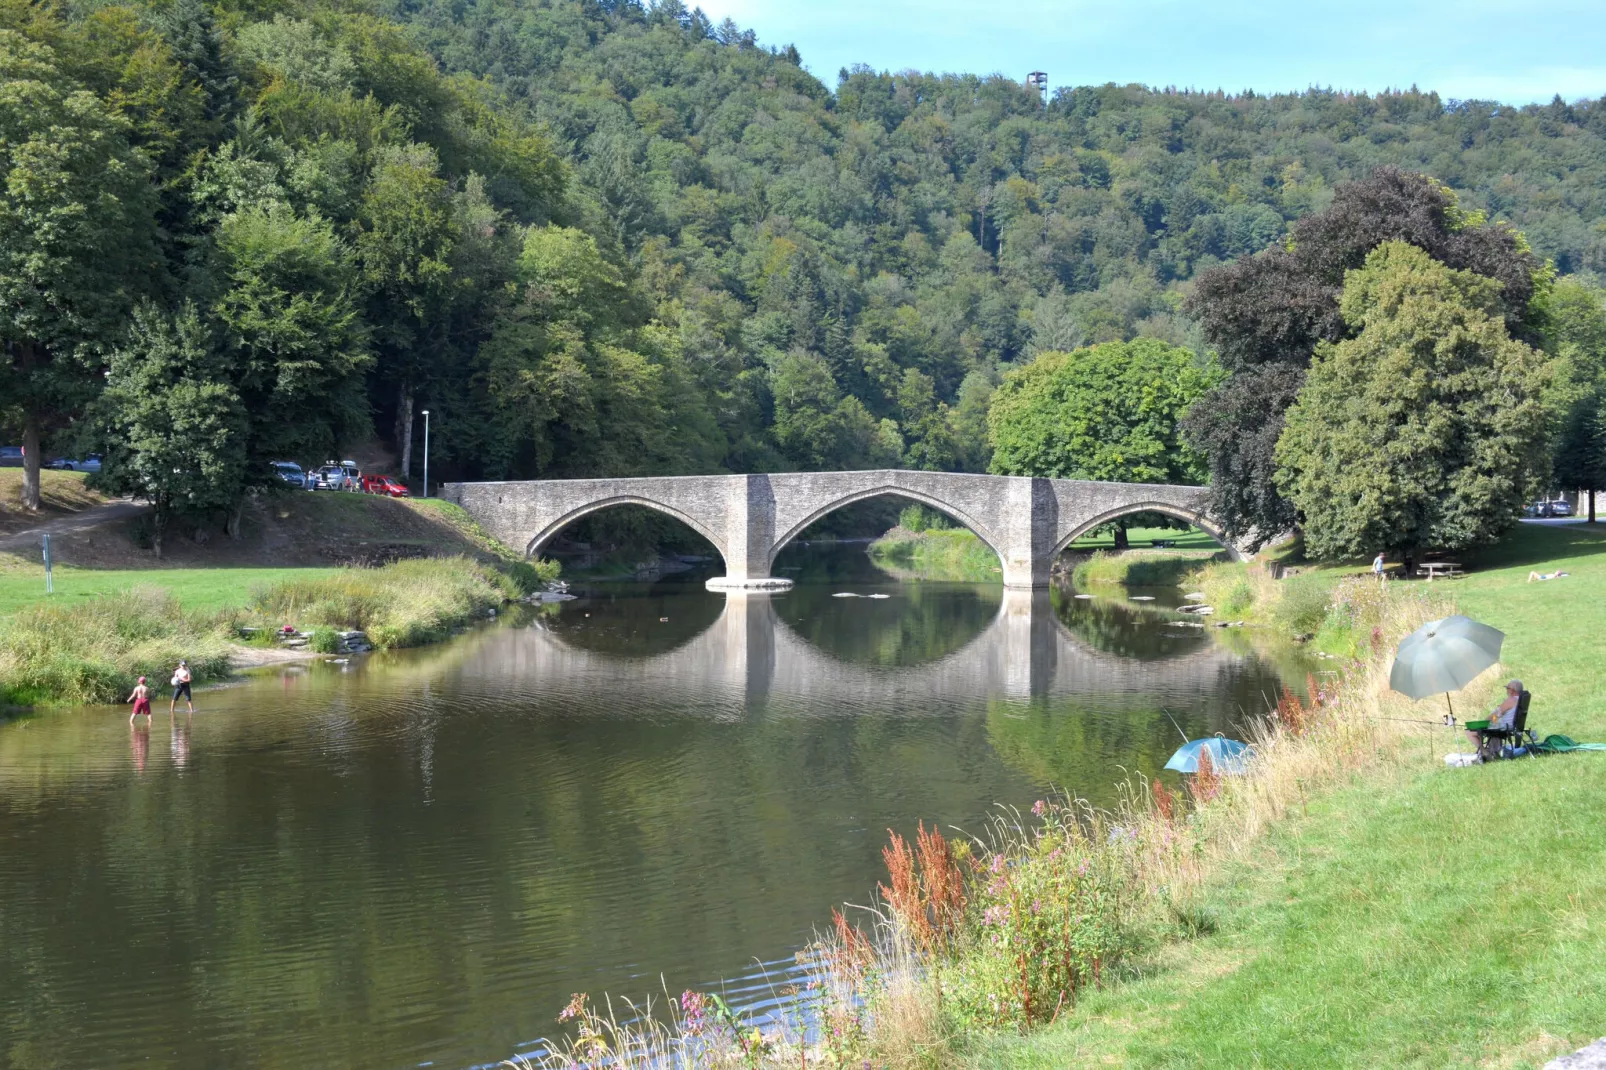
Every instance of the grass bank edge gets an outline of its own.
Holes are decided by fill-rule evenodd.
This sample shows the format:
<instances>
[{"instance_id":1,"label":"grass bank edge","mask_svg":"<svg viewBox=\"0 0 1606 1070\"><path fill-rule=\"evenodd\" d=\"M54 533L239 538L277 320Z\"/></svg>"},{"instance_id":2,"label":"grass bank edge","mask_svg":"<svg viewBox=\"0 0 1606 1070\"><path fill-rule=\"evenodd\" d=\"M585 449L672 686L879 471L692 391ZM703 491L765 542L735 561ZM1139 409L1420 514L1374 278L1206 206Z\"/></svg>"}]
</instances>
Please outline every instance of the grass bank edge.
<instances>
[{"instance_id":1,"label":"grass bank edge","mask_svg":"<svg viewBox=\"0 0 1606 1070\"><path fill-rule=\"evenodd\" d=\"M1468 748L1457 732L1407 726L1402 745L1303 800L1298 813L1272 827L1253 853L1225 867L1201 890L1200 902L1218 918L1218 933L1174 946L1127 983L1110 987L1046 1031L974 1038L963 1054L968 1066L1022 1070L1070 1065L1199 1066L1277 1065L1533 1068L1600 1035L1598 994L1606 983L1606 934L1594 923L1606 905L1606 764L1593 755L1501 763L1467 770L1446 770L1434 752ZM1476 571L1454 583L1389 584L1388 600L1432 595L1507 632L1502 664L1456 701L1457 709L1485 707L1506 676L1519 676L1535 695L1531 726L1595 741L1606 738L1606 694L1596 680L1595 638L1606 621L1606 527L1524 528L1470 560ZM1569 570L1567 580L1528 584L1528 571ZM1406 719L1443 713L1430 705L1399 710ZM1335 592L1354 584L1335 569Z\"/></svg>"},{"instance_id":2,"label":"grass bank edge","mask_svg":"<svg viewBox=\"0 0 1606 1070\"><path fill-rule=\"evenodd\" d=\"M556 562L489 561L459 556L411 559L375 568L308 570L315 575L289 577L255 587L242 605L212 612L190 611L161 587L139 586L69 604L38 603L0 622L0 705L23 707L120 702L139 674L163 680L179 657L188 658L198 683L229 676L231 650L248 626L266 631L288 624L305 631L360 630L380 649L413 646L444 640L491 609L533 592L558 575Z\"/></svg>"}]
</instances>

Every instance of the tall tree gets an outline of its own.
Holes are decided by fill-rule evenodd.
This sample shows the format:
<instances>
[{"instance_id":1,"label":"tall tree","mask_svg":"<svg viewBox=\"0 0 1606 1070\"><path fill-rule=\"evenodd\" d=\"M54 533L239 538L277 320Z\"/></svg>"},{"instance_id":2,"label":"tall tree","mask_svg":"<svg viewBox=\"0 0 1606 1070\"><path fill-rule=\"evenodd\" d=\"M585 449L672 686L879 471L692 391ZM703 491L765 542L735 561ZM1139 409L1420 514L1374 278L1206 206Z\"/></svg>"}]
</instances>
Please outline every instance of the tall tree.
<instances>
[{"instance_id":1,"label":"tall tree","mask_svg":"<svg viewBox=\"0 0 1606 1070\"><path fill-rule=\"evenodd\" d=\"M99 390L101 356L120 328L134 296L160 276L160 259L155 246L155 206L144 159L127 144L127 125L64 73L53 50L0 27L0 311L0 335L7 357L0 365L0 392L15 400L20 413L25 459L23 498L25 508L38 509L41 451L50 432L72 419Z\"/></svg>"},{"instance_id":2,"label":"tall tree","mask_svg":"<svg viewBox=\"0 0 1606 1070\"><path fill-rule=\"evenodd\" d=\"M99 483L116 492L143 496L154 505L153 550L161 558L165 540L174 517L232 511L242 496L247 464L247 413L229 378L231 369L193 305L186 305L172 322L152 304L136 309L128 340L114 352L109 365L106 390L98 403L110 441Z\"/></svg>"},{"instance_id":3,"label":"tall tree","mask_svg":"<svg viewBox=\"0 0 1606 1070\"><path fill-rule=\"evenodd\" d=\"M1188 429L1192 441L1210 457L1212 511L1221 518L1229 535L1262 542L1290 528L1294 515L1271 476L1277 467L1270 453L1280 433L1283 409L1318 343L1339 341L1357 330L1340 312L1340 297L1347 272L1361 267L1372 250L1388 241L1405 241L1454 268L1467 269L1497 281L1493 294L1497 314L1513 336L1537 343L1543 324L1536 292L1548 285L1548 270L1516 231L1463 210L1450 190L1428 176L1382 166L1365 179L1339 187L1329 207L1297 222L1289 243L1202 274L1186 304L1231 375L1194 408ZM1295 372L1264 372L1270 365L1286 365Z\"/></svg>"},{"instance_id":4,"label":"tall tree","mask_svg":"<svg viewBox=\"0 0 1606 1070\"><path fill-rule=\"evenodd\" d=\"M1178 426L1189 408L1220 377L1216 367L1202 365L1194 352L1153 339L1138 339L1128 343L1110 342L1066 353L1048 352L1005 377L993 397L988 415L993 473L1139 483L1200 483L1205 473L1203 458L1183 441ZM1117 544L1125 545L1125 524L1117 523Z\"/></svg>"},{"instance_id":5,"label":"tall tree","mask_svg":"<svg viewBox=\"0 0 1606 1070\"><path fill-rule=\"evenodd\" d=\"M1563 407L1554 460L1554 479L1562 489L1583 491L1587 496L1588 520L1596 521L1596 494L1606 488L1606 290L1595 284L1569 277L1558 281L1550 303L1551 330L1558 357L1559 396Z\"/></svg>"},{"instance_id":6,"label":"tall tree","mask_svg":"<svg viewBox=\"0 0 1606 1070\"><path fill-rule=\"evenodd\" d=\"M1389 241L1369 255L1364 267L1348 274L1340 310L1354 338L1319 344L1303 390L1288 415L1275 451L1278 485L1300 512L1307 551L1324 558L1366 555L1384 547L1410 554L1423 547L1459 549L1490 543L1516 523L1526 494L1545 474L1548 461L1543 393L1549 372L1544 354L1508 335L1498 280L1448 267L1413 245Z\"/></svg>"}]
</instances>

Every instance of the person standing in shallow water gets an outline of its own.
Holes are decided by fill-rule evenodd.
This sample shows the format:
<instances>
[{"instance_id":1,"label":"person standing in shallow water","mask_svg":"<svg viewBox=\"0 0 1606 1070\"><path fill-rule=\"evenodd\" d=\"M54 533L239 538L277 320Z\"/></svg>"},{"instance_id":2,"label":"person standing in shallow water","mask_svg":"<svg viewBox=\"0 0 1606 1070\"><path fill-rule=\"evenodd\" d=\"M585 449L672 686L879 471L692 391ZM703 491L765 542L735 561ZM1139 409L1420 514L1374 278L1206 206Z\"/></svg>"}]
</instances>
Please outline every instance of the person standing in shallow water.
<instances>
[{"instance_id":1,"label":"person standing in shallow water","mask_svg":"<svg viewBox=\"0 0 1606 1070\"><path fill-rule=\"evenodd\" d=\"M126 701L134 702L129 723L133 723L138 716L150 716L152 712L150 700L150 689L147 685L146 677L140 676L137 684Z\"/></svg>"},{"instance_id":2,"label":"person standing in shallow water","mask_svg":"<svg viewBox=\"0 0 1606 1070\"><path fill-rule=\"evenodd\" d=\"M177 700L182 694L187 704L188 712L193 714L194 710L191 692L191 684L192 676L187 664L187 660L181 659L171 681L174 690L170 704L170 714L175 713Z\"/></svg>"}]
</instances>

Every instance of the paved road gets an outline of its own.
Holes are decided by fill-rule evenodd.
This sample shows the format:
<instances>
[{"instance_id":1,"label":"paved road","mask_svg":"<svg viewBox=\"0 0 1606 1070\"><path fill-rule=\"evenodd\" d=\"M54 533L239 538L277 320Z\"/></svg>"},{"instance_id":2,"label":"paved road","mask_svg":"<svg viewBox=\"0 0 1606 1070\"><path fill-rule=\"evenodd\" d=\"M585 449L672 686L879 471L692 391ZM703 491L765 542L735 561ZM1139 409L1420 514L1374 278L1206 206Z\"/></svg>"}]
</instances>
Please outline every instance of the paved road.
<instances>
[{"instance_id":1,"label":"paved road","mask_svg":"<svg viewBox=\"0 0 1606 1070\"><path fill-rule=\"evenodd\" d=\"M39 548L41 534L57 535L77 533L110 521L138 515L151 507L147 503L125 500L117 500L88 508L68 516L58 518L19 532L0 536L0 552L15 553Z\"/></svg>"}]
</instances>

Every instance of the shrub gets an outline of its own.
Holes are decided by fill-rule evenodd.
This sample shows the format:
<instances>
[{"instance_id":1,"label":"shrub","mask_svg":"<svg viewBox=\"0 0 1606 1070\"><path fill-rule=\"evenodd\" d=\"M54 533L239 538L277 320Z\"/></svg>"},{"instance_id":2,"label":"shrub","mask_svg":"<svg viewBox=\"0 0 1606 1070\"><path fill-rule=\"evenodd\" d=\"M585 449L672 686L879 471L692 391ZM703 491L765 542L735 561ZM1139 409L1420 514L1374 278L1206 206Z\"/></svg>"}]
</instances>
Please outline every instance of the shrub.
<instances>
[{"instance_id":1,"label":"shrub","mask_svg":"<svg viewBox=\"0 0 1606 1070\"><path fill-rule=\"evenodd\" d=\"M341 643L338 633L332 628L327 626L319 626L313 629L309 642L310 649L318 653L329 654L339 652Z\"/></svg>"},{"instance_id":2,"label":"shrub","mask_svg":"<svg viewBox=\"0 0 1606 1070\"><path fill-rule=\"evenodd\" d=\"M932 530L945 530L955 528L955 524L947 515L919 503L912 503L901 510L898 521L899 526L917 534Z\"/></svg>"},{"instance_id":3,"label":"shrub","mask_svg":"<svg viewBox=\"0 0 1606 1070\"><path fill-rule=\"evenodd\" d=\"M126 592L67 605L45 603L22 611L0 628L0 701L18 705L120 703L140 674L164 683L179 659L187 658L197 683L221 678L228 673L228 642L210 619L185 613L167 591L138 587Z\"/></svg>"},{"instance_id":4,"label":"shrub","mask_svg":"<svg viewBox=\"0 0 1606 1070\"><path fill-rule=\"evenodd\" d=\"M446 638L456 628L485 615L485 611L520 593L515 581L492 568L463 557L408 560L374 569L349 569L332 576L285 581L256 591L251 611L266 623L363 630L372 644L380 648L411 646Z\"/></svg>"},{"instance_id":5,"label":"shrub","mask_svg":"<svg viewBox=\"0 0 1606 1070\"><path fill-rule=\"evenodd\" d=\"M534 563L524 560L513 562L508 566L507 575L522 596L527 596L541 590L549 583L557 579L561 572L561 567L558 562L548 559L537 559Z\"/></svg>"},{"instance_id":6,"label":"shrub","mask_svg":"<svg viewBox=\"0 0 1606 1070\"><path fill-rule=\"evenodd\" d=\"M1312 573L1286 578L1279 583L1278 596L1272 608L1272 618L1277 625L1290 634L1314 635L1320 629L1328 615L1332 591L1332 584L1321 573Z\"/></svg>"}]
</instances>

